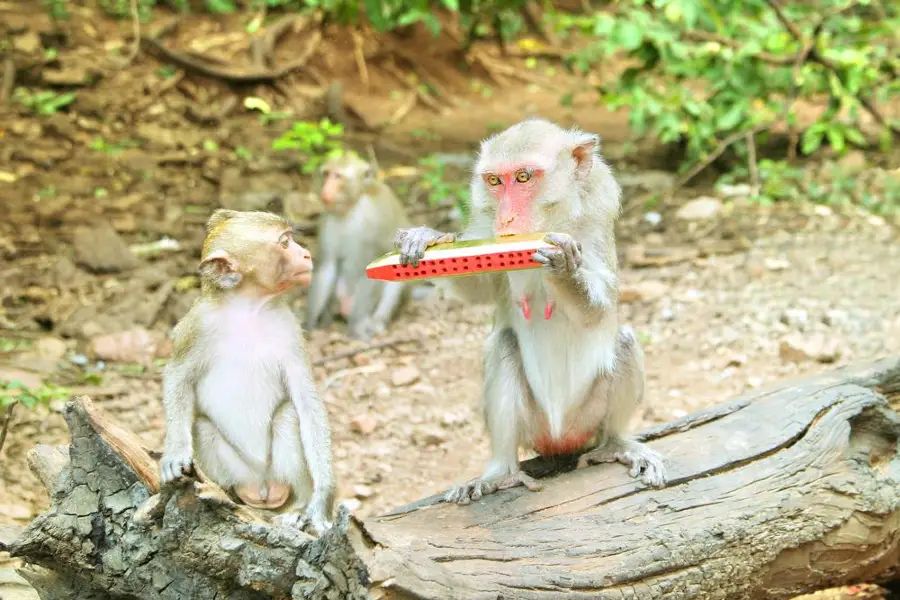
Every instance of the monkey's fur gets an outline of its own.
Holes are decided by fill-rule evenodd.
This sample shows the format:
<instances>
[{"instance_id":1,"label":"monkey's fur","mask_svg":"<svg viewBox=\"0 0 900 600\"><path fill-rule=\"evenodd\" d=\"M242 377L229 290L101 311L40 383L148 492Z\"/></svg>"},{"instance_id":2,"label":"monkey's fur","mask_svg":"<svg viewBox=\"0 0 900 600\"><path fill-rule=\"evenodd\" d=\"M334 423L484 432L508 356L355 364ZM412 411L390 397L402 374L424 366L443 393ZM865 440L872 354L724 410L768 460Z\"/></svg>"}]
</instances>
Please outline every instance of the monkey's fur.
<instances>
[{"instance_id":1,"label":"monkey's fur","mask_svg":"<svg viewBox=\"0 0 900 600\"><path fill-rule=\"evenodd\" d=\"M491 459L483 475L451 490L445 499L464 504L502 488L523 485L534 491L541 486L518 468L519 445L546 455L583 452L578 466L617 461L631 467L630 474L651 486L663 486L666 478L662 458L650 448L625 436L630 417L644 401L644 357L631 327L619 325L614 223L620 211L621 188L598 151L599 136L575 130L566 130L542 119L525 120L482 142L471 183L471 223L462 234L446 234L424 226L399 230L394 241L404 263L417 264L426 247L439 242L484 238L505 234L544 231L555 248L539 250L533 257L544 265L544 269L453 278L444 281L455 293L472 302L494 302L494 326L484 345L483 411L491 442Z\"/></svg>"},{"instance_id":2,"label":"monkey's fur","mask_svg":"<svg viewBox=\"0 0 900 600\"><path fill-rule=\"evenodd\" d=\"M293 500L276 520L301 529L309 525L318 535L330 526L334 502L330 429L326 412L316 390L299 326L282 293L297 285L308 285L312 263L309 252L294 241L289 223L269 213L217 210L208 221L200 268L203 294L173 330L174 356L165 368L163 382L166 434L160 469L163 484L190 473L194 459L209 477L226 489L233 486L237 495L250 505L276 509L288 502L288 489Z\"/></svg>"},{"instance_id":3,"label":"monkey's fur","mask_svg":"<svg viewBox=\"0 0 900 600\"><path fill-rule=\"evenodd\" d=\"M323 165L318 176L322 181L320 191L325 207L318 226L317 266L309 293L305 326L308 331L320 326L327 326L333 318L328 306L334 294L338 296L341 314L347 319L350 337L366 340L384 331L409 294L404 283L372 280L366 276L365 268L373 259L392 250L391 240L395 230L408 224L404 208L388 186L376 179L374 170L368 162L352 153L328 159Z\"/></svg>"}]
</instances>

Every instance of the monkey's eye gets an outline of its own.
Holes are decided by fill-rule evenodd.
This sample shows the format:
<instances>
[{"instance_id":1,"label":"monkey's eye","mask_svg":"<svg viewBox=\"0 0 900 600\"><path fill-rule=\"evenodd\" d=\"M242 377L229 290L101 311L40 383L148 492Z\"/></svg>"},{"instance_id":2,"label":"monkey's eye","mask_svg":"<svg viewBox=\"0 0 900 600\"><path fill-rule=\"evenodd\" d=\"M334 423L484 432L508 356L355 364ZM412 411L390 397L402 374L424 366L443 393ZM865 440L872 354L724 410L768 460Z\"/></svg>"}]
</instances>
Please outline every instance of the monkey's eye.
<instances>
[{"instance_id":1,"label":"monkey's eye","mask_svg":"<svg viewBox=\"0 0 900 600\"><path fill-rule=\"evenodd\" d=\"M489 184L489 185L494 186L499 185L501 182L500 178L496 175L493 175L493 174L488 176L487 180Z\"/></svg>"},{"instance_id":2,"label":"monkey's eye","mask_svg":"<svg viewBox=\"0 0 900 600\"><path fill-rule=\"evenodd\" d=\"M524 183L530 180L531 176L530 172L522 170L517 173L516 177L516 181L520 183Z\"/></svg>"}]
</instances>

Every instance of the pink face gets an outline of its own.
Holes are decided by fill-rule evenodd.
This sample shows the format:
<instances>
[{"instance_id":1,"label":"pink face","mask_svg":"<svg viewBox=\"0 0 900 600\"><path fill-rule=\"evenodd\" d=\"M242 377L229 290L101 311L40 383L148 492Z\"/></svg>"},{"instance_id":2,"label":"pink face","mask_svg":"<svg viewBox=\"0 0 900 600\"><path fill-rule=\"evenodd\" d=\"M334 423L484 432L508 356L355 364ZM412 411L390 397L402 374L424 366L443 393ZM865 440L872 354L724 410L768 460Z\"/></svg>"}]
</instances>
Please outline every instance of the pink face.
<instances>
[{"instance_id":1,"label":"pink face","mask_svg":"<svg viewBox=\"0 0 900 600\"><path fill-rule=\"evenodd\" d=\"M496 212L495 231L498 235L509 235L531 232L534 209L541 186L543 170L527 163L500 168L503 170L483 173L482 177L489 192L497 204Z\"/></svg>"}]
</instances>

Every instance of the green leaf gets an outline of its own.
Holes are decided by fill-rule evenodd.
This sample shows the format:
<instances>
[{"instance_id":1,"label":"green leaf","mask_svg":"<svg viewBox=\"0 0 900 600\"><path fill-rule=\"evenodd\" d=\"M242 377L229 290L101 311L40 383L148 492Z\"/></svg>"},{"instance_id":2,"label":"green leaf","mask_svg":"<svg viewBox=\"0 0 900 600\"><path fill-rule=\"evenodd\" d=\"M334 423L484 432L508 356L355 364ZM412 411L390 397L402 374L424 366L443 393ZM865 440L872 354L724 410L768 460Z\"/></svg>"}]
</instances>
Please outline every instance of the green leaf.
<instances>
[{"instance_id":1,"label":"green leaf","mask_svg":"<svg viewBox=\"0 0 900 600\"><path fill-rule=\"evenodd\" d=\"M846 146L845 143L845 139L843 133L839 127L832 127L827 130L827 135L830 146L838 152L843 152Z\"/></svg>"},{"instance_id":2,"label":"green leaf","mask_svg":"<svg viewBox=\"0 0 900 600\"><path fill-rule=\"evenodd\" d=\"M820 128L811 127L805 131L802 137L801 150L804 155L809 155L816 151L822 144L824 137L824 131Z\"/></svg>"}]
</instances>

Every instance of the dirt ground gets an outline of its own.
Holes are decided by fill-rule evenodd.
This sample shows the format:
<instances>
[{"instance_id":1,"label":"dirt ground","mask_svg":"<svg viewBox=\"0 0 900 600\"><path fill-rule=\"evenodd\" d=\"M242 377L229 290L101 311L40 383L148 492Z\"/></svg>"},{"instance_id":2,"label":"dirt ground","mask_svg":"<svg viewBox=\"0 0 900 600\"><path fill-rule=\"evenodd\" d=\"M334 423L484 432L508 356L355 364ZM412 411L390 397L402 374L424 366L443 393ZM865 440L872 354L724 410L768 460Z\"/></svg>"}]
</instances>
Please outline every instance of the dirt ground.
<instances>
[{"instance_id":1,"label":"dirt ground","mask_svg":"<svg viewBox=\"0 0 900 600\"><path fill-rule=\"evenodd\" d=\"M675 418L765 384L900 352L900 251L896 223L849 207L758 205L700 188L684 190L670 202L651 203L648 196L672 180L667 155L624 145L629 135L625 116L597 108L585 81L565 74L550 60L541 60L536 73L475 71L461 76L451 49L417 39L363 38L369 89L352 57L353 37L336 29L324 37L305 70L270 85L232 85L179 70L161 73L162 63L142 53L125 68L116 66L128 52L128 24L103 19L84 8L60 29L22 3L0 2L0 14L22 85L74 90L78 98L67 108L40 118L15 103L0 107L0 195L4 209L0 227L0 379L59 383L90 396L156 449L164 435L158 360L95 361L97 337L140 328L164 349L164 336L198 294L194 275L205 219L216 206L282 209L300 224L301 240L316 251L308 229L318 210L292 156L269 151L270 144L294 119L322 115L324 82L343 80L345 109L358 124L388 120L417 91L403 82L408 73L428 74L443 96L423 102L377 136L356 131L349 138L362 149L370 141L383 168L414 165L415 155L430 151L471 153L483 136L532 113L601 133L605 152L622 179L627 203L618 229L623 287L622 319L636 328L647 352L648 408L633 422L636 428ZM316 375L332 421L339 494L359 515L374 514L445 489L450 484L479 474L489 455L479 409L481 344L491 324L488 307L464 305L433 296L413 302L372 350L348 340L342 322L308 335ZM35 443L66 444L67 431L60 413L62 398L33 411L18 408L0 457L0 523L23 525L49 505L46 493L28 469L25 454ZM249 37L235 20L187 19L167 44L248 66ZM230 99L257 96L295 116L266 124L239 102L226 112ZM178 241L177 249L132 259L121 249L165 238ZM310 36L287 35L274 54L278 63L303 53ZM418 199L410 208L417 220L435 224L447 215ZM864 586L841 595L876 598L878 592ZM573 104L563 108L558 99L567 89L575 93ZM700 213L678 210L703 196ZM865 169L885 158L859 157ZM352 348L364 349L348 358L334 358Z\"/></svg>"}]
</instances>

